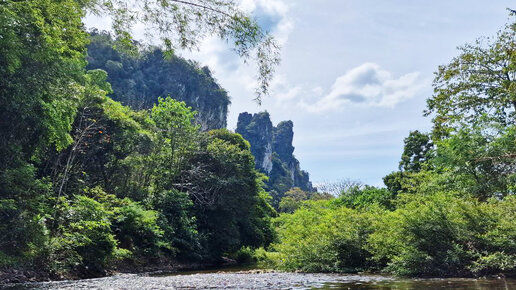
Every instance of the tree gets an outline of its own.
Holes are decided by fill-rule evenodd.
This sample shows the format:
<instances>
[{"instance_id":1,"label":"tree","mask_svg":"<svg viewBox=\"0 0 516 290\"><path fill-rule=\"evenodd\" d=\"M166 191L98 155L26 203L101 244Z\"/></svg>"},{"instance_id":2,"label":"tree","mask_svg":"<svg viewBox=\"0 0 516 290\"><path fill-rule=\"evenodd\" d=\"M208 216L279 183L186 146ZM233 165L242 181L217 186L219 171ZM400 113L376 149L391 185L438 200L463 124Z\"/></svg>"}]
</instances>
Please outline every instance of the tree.
<instances>
[{"instance_id":1,"label":"tree","mask_svg":"<svg viewBox=\"0 0 516 290\"><path fill-rule=\"evenodd\" d=\"M404 139L404 148L399 165L401 171L415 172L419 172L422 168L423 164L432 158L432 153L433 145L429 134L419 133L421 132L417 131L411 131L408 137Z\"/></svg>"},{"instance_id":2,"label":"tree","mask_svg":"<svg viewBox=\"0 0 516 290\"><path fill-rule=\"evenodd\" d=\"M323 192L327 192L336 196L341 196L341 195L359 191L364 188L364 184L360 181L351 179L344 179L339 181L320 185L317 187Z\"/></svg>"},{"instance_id":3,"label":"tree","mask_svg":"<svg viewBox=\"0 0 516 290\"><path fill-rule=\"evenodd\" d=\"M278 49L272 37L262 31L255 21L237 7L236 3L206 0L196 2L172 0L168 1L146 0L130 2L118 0L107 1L93 0L62 1L32 0L28 1L3 1L0 5L0 73L0 106L3 110L0 119L0 173L7 168L19 166L17 157L24 161L39 159L37 155L48 145L55 145L59 151L72 143L70 132L76 109L77 96L81 94L84 84L85 49L87 38L81 19L88 12L112 17L116 34L119 38L119 46L130 45L131 25L137 23L146 24L149 29L156 29L163 38L164 45L169 51L174 47L192 49L206 36L215 34L226 40L232 40L238 54L247 60L255 50L259 67L259 81L258 98L266 92L275 66L279 60Z\"/></svg>"},{"instance_id":4,"label":"tree","mask_svg":"<svg viewBox=\"0 0 516 290\"><path fill-rule=\"evenodd\" d=\"M515 189L513 185L516 177L516 167L514 162L516 155L516 126L505 126L480 125L476 126L461 128L454 134L438 143L435 164L442 172L446 172L452 189L464 195L471 195L484 201L491 197L502 197L514 193Z\"/></svg>"},{"instance_id":5,"label":"tree","mask_svg":"<svg viewBox=\"0 0 516 290\"><path fill-rule=\"evenodd\" d=\"M216 243L204 245L206 249L216 248L214 255L218 258L227 250L244 245L255 247L271 242L270 208L260 175L256 173L248 144L238 135L226 133L204 144L203 150L209 157L210 175L197 183L208 181L220 189L217 209L231 217L227 225L224 220L198 235L196 214L204 219L203 212L194 212L194 198L187 193L189 161L200 151L200 139L198 129L192 122L194 114L185 104L169 99L161 99L151 111L136 112L106 97L111 90L103 70L86 71L86 47L88 40L81 18L91 11L113 17L118 38L118 47L135 48L130 41L130 27L133 21L155 26L161 34L166 48L194 48L204 37L214 34L234 42L236 52L246 60L256 50L262 84L260 92L265 92L277 58L275 42L231 1L156 1L36 0L18 1L0 1L0 218L0 267L24 266L55 272L91 269L90 274L102 273L113 259L164 251L171 257L178 253L200 254L200 240ZM201 72L208 78L209 70Z\"/></svg>"},{"instance_id":6,"label":"tree","mask_svg":"<svg viewBox=\"0 0 516 290\"><path fill-rule=\"evenodd\" d=\"M81 18L84 14L75 1L55 1L35 0L33 1L1 1L0 6L0 208L0 214L3 225L0 229L0 255L24 257L32 259L43 250L47 230L44 223L45 217L49 212L48 203L52 191L49 179L40 177L35 164L39 163L46 148L52 146L62 149L68 146L72 140L69 133L76 111L75 103L81 92L81 84L84 79L84 56L87 36L83 29Z\"/></svg>"},{"instance_id":7,"label":"tree","mask_svg":"<svg viewBox=\"0 0 516 290\"><path fill-rule=\"evenodd\" d=\"M222 129L205 132L199 151L189 160L190 168L184 171L184 189L191 197L194 203L199 232L204 239L203 243L205 254L209 259L219 259L223 253L236 251L244 246L257 247L269 245L273 238L273 232L270 226L270 218L276 213L269 205L268 195L263 189L263 175L255 171L254 160L249 147L249 143L240 135Z\"/></svg>"},{"instance_id":8,"label":"tree","mask_svg":"<svg viewBox=\"0 0 516 290\"><path fill-rule=\"evenodd\" d=\"M280 211L283 212L292 213L297 209L300 207L302 202L309 199L309 193L304 191L298 187L293 187L285 193L283 198L281 200L279 206Z\"/></svg>"},{"instance_id":9,"label":"tree","mask_svg":"<svg viewBox=\"0 0 516 290\"><path fill-rule=\"evenodd\" d=\"M450 188L463 194L471 194L483 200L493 196L503 196L512 192L512 186L515 170L513 165L516 154L511 137L516 123L516 22L512 20L492 38L480 38L473 44L467 44L459 48L461 53L447 65L440 66L434 80L434 94L427 102L428 106L425 115L435 114L432 137L437 147L436 151L435 164L440 172L447 173L450 180L455 180ZM515 13L511 13L512 18L516 17Z\"/></svg>"},{"instance_id":10,"label":"tree","mask_svg":"<svg viewBox=\"0 0 516 290\"><path fill-rule=\"evenodd\" d=\"M191 110L184 102L179 102L173 99L170 96L165 99L161 98L158 99L158 105L154 105L151 111L151 118L155 123L163 143L161 147L165 150L162 153L161 161L167 163L166 169L168 173L169 179L171 181L178 177L180 172L184 169L188 160L188 155L191 154L195 147L195 140L198 129L198 127L193 124L194 118L196 112Z\"/></svg>"},{"instance_id":11,"label":"tree","mask_svg":"<svg viewBox=\"0 0 516 290\"><path fill-rule=\"evenodd\" d=\"M16 158L22 157L23 160L37 158L36 153L48 145L54 145L61 150L70 144L71 140L69 133L76 109L74 104L81 90L85 64L84 57L87 35L83 30L81 19L84 13L75 1L63 1L59 2L39 0L33 1L3 1L0 5L0 80L0 107L3 111L0 115L0 171L14 165Z\"/></svg>"},{"instance_id":12,"label":"tree","mask_svg":"<svg viewBox=\"0 0 516 290\"><path fill-rule=\"evenodd\" d=\"M350 208L366 209L370 207L379 206L383 208L391 210L394 209L394 201L396 198L397 194L392 192L387 189L383 188L379 188L372 186L367 186L367 185L363 188L346 192L340 195L335 201L336 204L340 204Z\"/></svg>"},{"instance_id":13,"label":"tree","mask_svg":"<svg viewBox=\"0 0 516 290\"><path fill-rule=\"evenodd\" d=\"M448 135L453 126L462 123L477 123L483 120L479 118L483 116L490 121L495 121L501 124L516 124L516 22L510 22L493 38L480 38L473 44L467 44L459 48L461 53L448 64L439 67L434 80L434 95L427 100L428 107L424 115L435 114L434 121L434 137L439 138ZM513 12L511 17L516 17Z\"/></svg>"}]
</instances>

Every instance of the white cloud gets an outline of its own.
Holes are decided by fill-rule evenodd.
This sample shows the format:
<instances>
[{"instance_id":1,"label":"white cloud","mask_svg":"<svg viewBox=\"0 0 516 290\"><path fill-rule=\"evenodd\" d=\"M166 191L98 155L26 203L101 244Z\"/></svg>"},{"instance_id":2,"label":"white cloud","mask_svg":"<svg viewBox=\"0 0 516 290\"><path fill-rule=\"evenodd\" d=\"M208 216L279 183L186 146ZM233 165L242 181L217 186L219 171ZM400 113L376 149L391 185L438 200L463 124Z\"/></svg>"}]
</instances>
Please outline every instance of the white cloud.
<instances>
[{"instance_id":1,"label":"white cloud","mask_svg":"<svg viewBox=\"0 0 516 290\"><path fill-rule=\"evenodd\" d=\"M347 106L352 105L370 107L393 107L399 103L411 98L422 88L427 85L426 81L420 79L419 72L414 72L403 75L397 78L393 77L392 73L383 69L378 65L374 63L365 63L348 71L344 74L336 79L329 92L313 104L302 101L302 106L312 112L318 112L340 110Z\"/></svg>"}]
</instances>

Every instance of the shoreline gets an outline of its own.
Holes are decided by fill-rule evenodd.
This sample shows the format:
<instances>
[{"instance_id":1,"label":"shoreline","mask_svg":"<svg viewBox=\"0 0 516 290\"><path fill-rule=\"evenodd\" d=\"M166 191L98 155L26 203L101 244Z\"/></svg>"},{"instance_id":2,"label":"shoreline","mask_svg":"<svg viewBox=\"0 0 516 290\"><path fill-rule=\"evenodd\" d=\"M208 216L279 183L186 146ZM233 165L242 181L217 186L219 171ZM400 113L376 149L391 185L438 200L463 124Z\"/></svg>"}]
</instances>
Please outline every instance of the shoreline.
<instances>
[{"instance_id":1,"label":"shoreline","mask_svg":"<svg viewBox=\"0 0 516 290\"><path fill-rule=\"evenodd\" d=\"M0 270L0 287L9 284L21 284L31 282L57 282L67 280L77 281L87 279L104 278L124 274L138 274L152 276L164 275L185 272L195 272L221 269L240 266L233 260L225 258L223 263L193 262L189 262L169 261L165 263L158 263L146 265L139 265L123 263L118 264L114 267L96 275L91 275L75 272L70 272L62 274L57 274L46 271L39 271L32 269L15 268ZM239 265L243 267L246 265Z\"/></svg>"}]
</instances>

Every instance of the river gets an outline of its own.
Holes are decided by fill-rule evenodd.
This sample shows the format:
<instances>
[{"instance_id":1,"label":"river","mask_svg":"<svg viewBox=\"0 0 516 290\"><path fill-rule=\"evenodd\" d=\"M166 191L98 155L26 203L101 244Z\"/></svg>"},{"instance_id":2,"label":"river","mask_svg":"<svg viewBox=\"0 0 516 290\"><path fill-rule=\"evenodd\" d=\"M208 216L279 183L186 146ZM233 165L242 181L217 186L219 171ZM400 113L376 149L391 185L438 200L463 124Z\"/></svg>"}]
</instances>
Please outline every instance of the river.
<instances>
[{"instance_id":1,"label":"river","mask_svg":"<svg viewBox=\"0 0 516 290\"><path fill-rule=\"evenodd\" d=\"M457 278L443 279L405 279L379 275L352 275L311 273L291 273L252 271L237 271L226 270L218 271L185 272L172 274L151 275L147 274L120 274L104 278L88 279L72 281L62 281L35 283L30 283L4 286L5 289L133 289L505 289L516 289L516 279L462 279Z\"/></svg>"}]
</instances>

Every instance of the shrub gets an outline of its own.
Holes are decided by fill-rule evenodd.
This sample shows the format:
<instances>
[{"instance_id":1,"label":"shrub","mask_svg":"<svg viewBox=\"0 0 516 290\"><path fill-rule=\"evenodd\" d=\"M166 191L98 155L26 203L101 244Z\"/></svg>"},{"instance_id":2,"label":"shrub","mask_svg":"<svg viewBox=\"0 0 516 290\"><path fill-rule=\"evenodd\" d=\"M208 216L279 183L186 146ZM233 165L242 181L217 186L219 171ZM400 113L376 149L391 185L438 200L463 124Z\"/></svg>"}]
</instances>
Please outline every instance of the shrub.
<instances>
[{"instance_id":1,"label":"shrub","mask_svg":"<svg viewBox=\"0 0 516 290\"><path fill-rule=\"evenodd\" d=\"M91 198L84 196L77 196L71 201L63 202L61 211L63 215L58 231L59 233L51 242L53 253L52 259L54 264L54 269L59 272L68 269L84 269L91 273L101 272L103 270L110 258L115 257L117 248L117 242L111 230L111 218L113 213L107 210L105 206Z\"/></svg>"},{"instance_id":2,"label":"shrub","mask_svg":"<svg viewBox=\"0 0 516 290\"><path fill-rule=\"evenodd\" d=\"M255 250L250 247L242 247L237 251L233 253L232 253L228 256L236 261L237 263L242 264L251 264L256 262L257 261L254 256L255 254Z\"/></svg>"},{"instance_id":3,"label":"shrub","mask_svg":"<svg viewBox=\"0 0 516 290\"><path fill-rule=\"evenodd\" d=\"M377 205L383 208L391 210L395 209L394 205L394 201L396 197L396 194L394 194L387 189L383 188L378 188L370 186L366 186L363 188L357 188L343 193L334 201L338 204L341 204L350 208L354 208L363 209Z\"/></svg>"},{"instance_id":4,"label":"shrub","mask_svg":"<svg viewBox=\"0 0 516 290\"><path fill-rule=\"evenodd\" d=\"M289 270L300 270L310 272L354 272L367 268L369 253L363 249L371 228L371 214L363 213L344 207L330 207L331 203L327 201L308 202L304 208L302 208L291 214L283 214L276 220L280 242L272 246L279 254L278 266L282 269Z\"/></svg>"},{"instance_id":5,"label":"shrub","mask_svg":"<svg viewBox=\"0 0 516 290\"><path fill-rule=\"evenodd\" d=\"M121 201L120 207L115 208L115 214L113 220L113 228L117 239L120 243L120 247L128 250L132 252L147 256L154 256L158 254L160 247L165 246L162 240L163 232L157 224L158 215L156 211L146 210L138 203L126 198Z\"/></svg>"},{"instance_id":6,"label":"shrub","mask_svg":"<svg viewBox=\"0 0 516 290\"><path fill-rule=\"evenodd\" d=\"M386 214L373 225L374 231L368 238L368 247L377 263L384 266L386 271L397 275L408 276L456 276L514 272L516 268L515 259L516 249L515 245L516 233L514 222L514 213L516 209L513 196L503 201L492 201L488 203L481 203L474 199L462 199L442 194L437 194L432 196L420 197L414 197L395 211Z\"/></svg>"}]
</instances>

